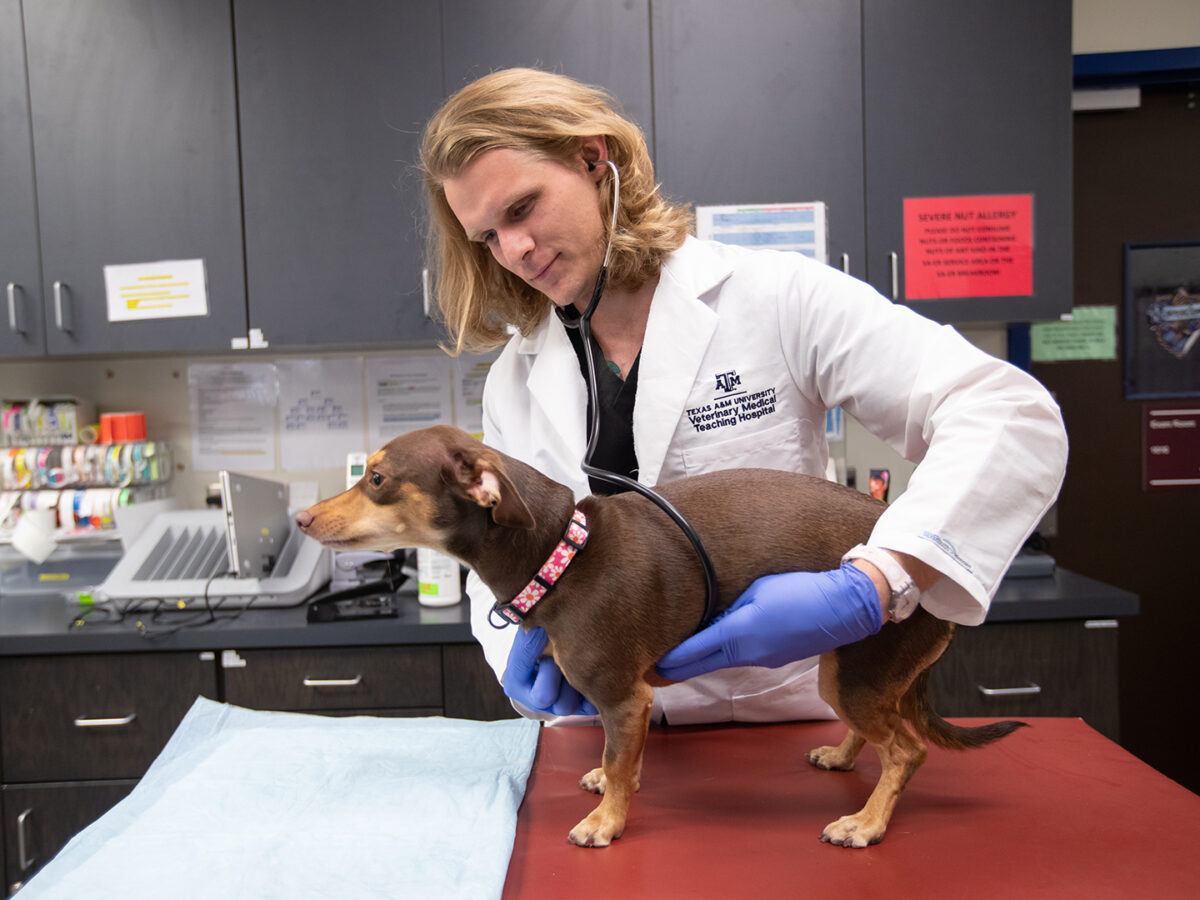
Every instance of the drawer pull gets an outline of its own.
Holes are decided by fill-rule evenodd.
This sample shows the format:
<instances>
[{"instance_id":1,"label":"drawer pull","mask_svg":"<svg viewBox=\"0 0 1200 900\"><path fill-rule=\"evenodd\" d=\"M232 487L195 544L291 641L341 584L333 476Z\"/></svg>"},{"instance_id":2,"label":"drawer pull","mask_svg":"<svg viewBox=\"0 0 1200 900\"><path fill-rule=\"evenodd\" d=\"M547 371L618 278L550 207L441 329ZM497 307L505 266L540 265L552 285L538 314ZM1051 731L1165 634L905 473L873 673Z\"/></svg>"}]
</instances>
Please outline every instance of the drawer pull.
<instances>
[{"instance_id":1,"label":"drawer pull","mask_svg":"<svg viewBox=\"0 0 1200 900\"><path fill-rule=\"evenodd\" d=\"M18 815L16 820L19 863L21 874L28 872L37 860L28 857L28 849L26 831L26 820L33 811L30 807Z\"/></svg>"},{"instance_id":2,"label":"drawer pull","mask_svg":"<svg viewBox=\"0 0 1200 900\"><path fill-rule=\"evenodd\" d=\"M85 728L101 728L122 727L131 724L136 718L136 713L131 713L123 717L96 718L80 717L75 719L74 723L76 727Z\"/></svg>"},{"instance_id":3,"label":"drawer pull","mask_svg":"<svg viewBox=\"0 0 1200 900\"><path fill-rule=\"evenodd\" d=\"M351 678L318 679L316 678L304 677L303 682L304 686L309 687L351 687L359 685L362 681L363 675L359 674Z\"/></svg>"},{"instance_id":4,"label":"drawer pull","mask_svg":"<svg viewBox=\"0 0 1200 900\"><path fill-rule=\"evenodd\" d=\"M977 684L978 689L984 696L991 697L1020 696L1026 696L1040 694L1041 688L1039 685L1032 683L1026 686L1005 688L987 688Z\"/></svg>"}]
</instances>

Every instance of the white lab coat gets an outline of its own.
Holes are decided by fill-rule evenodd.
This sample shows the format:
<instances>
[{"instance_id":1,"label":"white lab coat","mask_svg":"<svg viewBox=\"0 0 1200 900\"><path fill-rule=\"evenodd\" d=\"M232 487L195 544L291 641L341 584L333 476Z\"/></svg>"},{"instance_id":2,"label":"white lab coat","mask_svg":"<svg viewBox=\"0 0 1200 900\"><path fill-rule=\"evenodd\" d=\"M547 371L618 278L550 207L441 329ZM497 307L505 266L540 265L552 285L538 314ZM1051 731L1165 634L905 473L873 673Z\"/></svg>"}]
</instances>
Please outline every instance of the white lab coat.
<instances>
[{"instance_id":1,"label":"white lab coat","mask_svg":"<svg viewBox=\"0 0 1200 900\"><path fill-rule=\"evenodd\" d=\"M797 253L747 249L690 238L666 260L652 301L640 361L633 427L640 482L650 485L693 474L733 467L767 467L820 475L826 473L825 411L839 405L907 459L920 462L904 493L880 516L869 543L914 555L946 576L922 594L921 604L937 617L968 625L982 623L1004 570L1058 493L1065 470L1067 443L1059 409L1042 386L1024 372L975 348L949 326L941 326L883 298L867 284ZM484 442L531 465L584 497L591 491L579 466L585 450L586 388L565 329L552 313L527 337L514 335L490 370L484 392ZM721 721L768 721L834 717L817 693L816 658L775 669L733 667L656 690L654 715L675 724ZM472 572L468 582L472 628L497 676L502 675L515 629L496 630L485 621L495 598ZM739 391L740 415L717 407L715 398Z\"/></svg>"}]
</instances>

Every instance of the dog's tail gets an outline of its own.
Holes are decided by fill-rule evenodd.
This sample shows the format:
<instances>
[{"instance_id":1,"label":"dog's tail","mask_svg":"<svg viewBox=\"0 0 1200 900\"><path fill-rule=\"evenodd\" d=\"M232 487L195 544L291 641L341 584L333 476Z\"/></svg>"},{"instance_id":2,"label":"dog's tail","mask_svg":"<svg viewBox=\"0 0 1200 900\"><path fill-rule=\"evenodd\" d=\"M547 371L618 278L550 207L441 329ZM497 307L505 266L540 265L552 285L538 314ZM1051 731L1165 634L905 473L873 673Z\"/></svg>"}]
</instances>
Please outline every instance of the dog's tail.
<instances>
[{"instance_id":1,"label":"dog's tail","mask_svg":"<svg viewBox=\"0 0 1200 900\"><path fill-rule=\"evenodd\" d=\"M1013 720L1002 721L976 727L962 727L946 722L931 707L928 700L928 687L929 669L920 673L900 701L901 715L913 725L920 735L939 747L958 750L982 747L1006 736L1021 727L1027 727L1027 723Z\"/></svg>"}]
</instances>

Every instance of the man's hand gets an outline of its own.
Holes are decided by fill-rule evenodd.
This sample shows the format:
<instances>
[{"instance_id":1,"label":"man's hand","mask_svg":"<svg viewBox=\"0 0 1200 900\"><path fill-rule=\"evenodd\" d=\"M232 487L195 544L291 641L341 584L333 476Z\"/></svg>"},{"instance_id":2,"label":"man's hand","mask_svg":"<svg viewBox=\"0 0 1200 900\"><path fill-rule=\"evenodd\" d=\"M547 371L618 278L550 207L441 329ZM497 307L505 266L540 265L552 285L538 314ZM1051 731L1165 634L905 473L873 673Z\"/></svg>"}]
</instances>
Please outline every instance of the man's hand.
<instances>
[{"instance_id":1,"label":"man's hand","mask_svg":"<svg viewBox=\"0 0 1200 900\"><path fill-rule=\"evenodd\" d=\"M722 668L738 666L760 666L774 668L835 649L878 632L883 623L879 592L870 575L852 564L844 564L837 570L817 573L797 572L760 577L713 623L666 654L656 667L662 677L677 681Z\"/></svg>"},{"instance_id":2,"label":"man's hand","mask_svg":"<svg viewBox=\"0 0 1200 900\"><path fill-rule=\"evenodd\" d=\"M598 715L598 710L565 680L558 666L551 657L541 657L549 640L544 628L535 628L527 632L522 628L518 628L509 656L502 682L505 695L533 710L560 716L575 715Z\"/></svg>"}]
</instances>

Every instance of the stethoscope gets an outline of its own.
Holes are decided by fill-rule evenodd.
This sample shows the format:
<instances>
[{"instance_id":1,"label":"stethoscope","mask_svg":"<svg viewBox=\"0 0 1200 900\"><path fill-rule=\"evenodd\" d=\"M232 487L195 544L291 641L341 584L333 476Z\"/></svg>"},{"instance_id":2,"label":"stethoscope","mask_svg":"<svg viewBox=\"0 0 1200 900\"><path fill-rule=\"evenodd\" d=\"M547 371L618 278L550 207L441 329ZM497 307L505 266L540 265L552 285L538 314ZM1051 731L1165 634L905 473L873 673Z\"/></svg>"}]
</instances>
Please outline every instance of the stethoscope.
<instances>
[{"instance_id":1,"label":"stethoscope","mask_svg":"<svg viewBox=\"0 0 1200 900\"><path fill-rule=\"evenodd\" d=\"M590 301L581 315L573 306L554 308L565 327L579 330L587 362L587 382L589 401L589 438L581 468L587 475L634 491L652 501L674 521L689 540L703 568L706 584L706 598L705 611L697 630L713 619L717 600L717 585L714 567L699 537L684 517L670 502L650 488L629 477L595 467L591 463L599 435L598 393L595 364L591 341L590 322L605 287L619 207L620 176L617 166L610 159L603 162L611 169L613 177L612 211L605 254ZM588 162L588 170L594 171L596 162Z\"/></svg>"}]
</instances>

